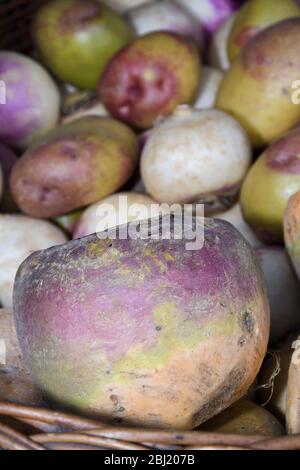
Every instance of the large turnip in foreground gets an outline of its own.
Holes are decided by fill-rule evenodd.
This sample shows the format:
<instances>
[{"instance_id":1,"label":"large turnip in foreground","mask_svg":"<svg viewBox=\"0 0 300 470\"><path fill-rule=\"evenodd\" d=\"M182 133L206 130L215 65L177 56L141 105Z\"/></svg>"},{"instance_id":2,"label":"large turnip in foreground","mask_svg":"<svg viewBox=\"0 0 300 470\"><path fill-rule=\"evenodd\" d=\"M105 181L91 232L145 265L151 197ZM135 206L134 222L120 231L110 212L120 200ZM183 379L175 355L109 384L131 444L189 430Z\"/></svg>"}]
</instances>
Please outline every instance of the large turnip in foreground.
<instances>
[{"instance_id":1,"label":"large turnip in foreground","mask_svg":"<svg viewBox=\"0 0 300 470\"><path fill-rule=\"evenodd\" d=\"M199 231L205 230L204 248L197 250L186 250L191 233L191 225L185 226L183 239L112 239L113 231L108 231L108 239L100 239L94 235L34 254L24 262L17 274L14 290L14 313L18 337L26 360L41 390L57 402L85 413L136 425L169 428L193 428L205 421L244 395L256 377L266 351L269 331L269 309L261 270L250 246L231 225L225 222L199 218L193 220ZM167 223L169 215L161 219L151 219L158 229L170 228ZM139 223L139 230L148 235L148 221ZM173 216L173 222L178 229L178 218Z\"/></svg>"}]
</instances>

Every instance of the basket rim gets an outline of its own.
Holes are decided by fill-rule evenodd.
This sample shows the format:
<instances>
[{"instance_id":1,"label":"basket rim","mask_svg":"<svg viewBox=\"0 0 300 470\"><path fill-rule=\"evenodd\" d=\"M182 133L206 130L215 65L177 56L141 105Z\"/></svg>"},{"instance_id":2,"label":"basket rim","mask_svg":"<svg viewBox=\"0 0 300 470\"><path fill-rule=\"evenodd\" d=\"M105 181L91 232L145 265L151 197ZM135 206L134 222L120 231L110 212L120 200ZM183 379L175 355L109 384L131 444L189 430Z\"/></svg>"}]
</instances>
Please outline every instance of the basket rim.
<instances>
[{"instance_id":1,"label":"basket rim","mask_svg":"<svg viewBox=\"0 0 300 470\"><path fill-rule=\"evenodd\" d=\"M0 401L0 417L8 417L35 429L28 434L15 430L13 426L5 424L0 421L0 447L9 450L70 450L70 445L72 450L151 450L155 449L166 450L290 450L300 450L300 434L272 438L268 436L256 435L243 435L198 431L166 430L115 426L96 420L45 408L41 408Z\"/></svg>"}]
</instances>

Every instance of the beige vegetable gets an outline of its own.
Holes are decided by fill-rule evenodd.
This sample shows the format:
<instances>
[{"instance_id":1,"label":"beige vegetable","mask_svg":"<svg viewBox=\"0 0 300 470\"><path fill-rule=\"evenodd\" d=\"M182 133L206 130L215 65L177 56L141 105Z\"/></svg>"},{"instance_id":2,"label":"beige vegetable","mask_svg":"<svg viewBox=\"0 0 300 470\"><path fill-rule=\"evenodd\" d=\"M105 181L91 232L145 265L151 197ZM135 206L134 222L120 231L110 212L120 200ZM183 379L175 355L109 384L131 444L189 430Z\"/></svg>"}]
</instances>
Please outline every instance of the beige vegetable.
<instances>
[{"instance_id":1,"label":"beige vegetable","mask_svg":"<svg viewBox=\"0 0 300 470\"><path fill-rule=\"evenodd\" d=\"M287 393L287 401L286 422L287 430L289 434L296 434L300 433L300 335L298 339L293 343L292 347L294 350L292 357L289 371Z\"/></svg>"},{"instance_id":2,"label":"beige vegetable","mask_svg":"<svg viewBox=\"0 0 300 470\"><path fill-rule=\"evenodd\" d=\"M236 203L233 207L229 209L224 212L219 213L215 215L215 218L221 219L230 222L233 226L239 230L239 231L247 240L253 247L259 247L263 245L261 241L257 238L255 234L251 228L246 222L243 217L241 207L239 203Z\"/></svg>"},{"instance_id":3,"label":"beige vegetable","mask_svg":"<svg viewBox=\"0 0 300 470\"><path fill-rule=\"evenodd\" d=\"M277 345L276 351L267 357L262 367L259 377L259 390L260 402L266 406L282 423L286 423L287 407L287 398L288 390L289 372L293 351L292 346L296 337L295 334L290 334L281 344Z\"/></svg>"},{"instance_id":4,"label":"beige vegetable","mask_svg":"<svg viewBox=\"0 0 300 470\"><path fill-rule=\"evenodd\" d=\"M230 65L227 48L230 33L232 29L235 19L236 15L233 15L226 20L223 24L216 32L213 36L211 42L209 54L209 63L210 65L223 71L229 69Z\"/></svg>"},{"instance_id":5,"label":"beige vegetable","mask_svg":"<svg viewBox=\"0 0 300 470\"><path fill-rule=\"evenodd\" d=\"M120 13L125 13L130 10L143 4L148 3L153 3L157 0L104 0L104 4L105 3Z\"/></svg>"},{"instance_id":6,"label":"beige vegetable","mask_svg":"<svg viewBox=\"0 0 300 470\"><path fill-rule=\"evenodd\" d=\"M85 210L76 226L74 233L73 238L81 238L90 234L103 231L132 221L136 221L159 216L159 210L157 202L152 199L147 195L129 192L131 193L118 193L107 198L103 199L92 205Z\"/></svg>"},{"instance_id":7,"label":"beige vegetable","mask_svg":"<svg viewBox=\"0 0 300 470\"><path fill-rule=\"evenodd\" d=\"M141 160L141 175L147 191L156 201L171 203L186 203L198 201L216 200L236 194L251 162L251 148L246 134L237 121L227 114L216 110L198 110L185 106L179 106L171 117L158 124L151 134L143 150Z\"/></svg>"},{"instance_id":8,"label":"beige vegetable","mask_svg":"<svg viewBox=\"0 0 300 470\"><path fill-rule=\"evenodd\" d=\"M19 266L32 252L47 248L64 243L68 240L61 230L49 222L31 218L23 215L0 215L0 300L3 307L12 307L12 294L15 275Z\"/></svg>"},{"instance_id":9,"label":"beige vegetable","mask_svg":"<svg viewBox=\"0 0 300 470\"><path fill-rule=\"evenodd\" d=\"M202 75L199 94L194 105L195 109L206 109L213 108L214 106L219 87L223 77L223 73L219 70L208 66L202 68Z\"/></svg>"},{"instance_id":10,"label":"beige vegetable","mask_svg":"<svg viewBox=\"0 0 300 470\"><path fill-rule=\"evenodd\" d=\"M233 434L252 435L277 436L284 434L284 428L272 414L260 406L247 400L243 399L235 403L227 409L201 426L199 430L206 431Z\"/></svg>"}]
</instances>

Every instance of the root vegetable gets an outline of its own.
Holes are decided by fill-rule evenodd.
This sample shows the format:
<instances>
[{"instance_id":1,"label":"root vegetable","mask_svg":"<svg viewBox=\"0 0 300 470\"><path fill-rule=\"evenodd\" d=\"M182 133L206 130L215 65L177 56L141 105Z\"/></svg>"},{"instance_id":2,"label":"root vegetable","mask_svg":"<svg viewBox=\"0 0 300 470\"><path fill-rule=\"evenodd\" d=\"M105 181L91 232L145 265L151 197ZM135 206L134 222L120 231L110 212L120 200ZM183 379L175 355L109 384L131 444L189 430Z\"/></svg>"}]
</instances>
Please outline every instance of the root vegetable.
<instances>
[{"instance_id":1,"label":"root vegetable","mask_svg":"<svg viewBox=\"0 0 300 470\"><path fill-rule=\"evenodd\" d=\"M171 203L200 202L209 201L209 205L222 207L224 199L237 193L251 161L251 149L247 136L241 126L231 116L216 110L197 110L184 106L178 108L172 116L156 126L149 138L142 153L141 164L141 175L147 191L156 201Z\"/></svg>"},{"instance_id":2,"label":"root vegetable","mask_svg":"<svg viewBox=\"0 0 300 470\"><path fill-rule=\"evenodd\" d=\"M300 335L299 338L293 343L292 347L294 350L291 360L288 379L287 398L287 411L286 416L287 430L289 434L300 434Z\"/></svg>"},{"instance_id":3,"label":"root vegetable","mask_svg":"<svg viewBox=\"0 0 300 470\"><path fill-rule=\"evenodd\" d=\"M251 228L246 222L243 217L241 207L239 203L236 203L233 207L221 213L217 213L214 217L231 223L246 239L253 247L259 247L263 246L262 242L257 238L255 234ZM299 300L300 302L300 295Z\"/></svg>"},{"instance_id":4,"label":"root vegetable","mask_svg":"<svg viewBox=\"0 0 300 470\"><path fill-rule=\"evenodd\" d=\"M55 76L64 82L72 85L80 89L96 89L97 83L107 63L115 53L132 40L134 35L126 21L116 12L109 7L95 0L52 0L41 6L35 18L33 24L33 35L36 45L43 60Z\"/></svg>"},{"instance_id":5,"label":"root vegetable","mask_svg":"<svg viewBox=\"0 0 300 470\"><path fill-rule=\"evenodd\" d=\"M147 195L130 192L128 193L119 193L101 200L89 207L84 211L77 224L72 238L80 238L97 232L101 232L114 227L133 221L143 220L152 217L156 217L159 215L159 211L157 203Z\"/></svg>"},{"instance_id":6,"label":"root vegetable","mask_svg":"<svg viewBox=\"0 0 300 470\"><path fill-rule=\"evenodd\" d=\"M4 143L23 149L27 148L34 140L46 133L56 125L59 117L60 109L60 96L56 85L50 76L43 67L29 57L14 52L0 51L0 78L5 84L6 104L1 106L0 119L0 140Z\"/></svg>"},{"instance_id":7,"label":"root vegetable","mask_svg":"<svg viewBox=\"0 0 300 470\"><path fill-rule=\"evenodd\" d=\"M59 127L39 141L25 153L13 168L10 182L13 195L18 205L24 213L34 217L49 218L60 216L95 202L101 198L111 194L125 184L133 173L137 162L138 152L138 146L136 137L133 131L125 125L113 119L89 116Z\"/></svg>"},{"instance_id":8,"label":"root vegetable","mask_svg":"<svg viewBox=\"0 0 300 470\"><path fill-rule=\"evenodd\" d=\"M269 331L269 308L261 270L251 248L234 228L226 222L207 219L194 219L198 230L204 230L205 241L202 249L187 250L186 241L196 240L192 233L192 224L184 226L184 237L180 240L173 235L170 239L125 239L115 238L115 229L109 231L106 240L93 235L34 254L23 263L17 274L14 291L14 315L18 336L26 361L37 383L50 399L86 414L98 415L103 419L148 427L192 429L215 415L244 395L256 377L266 351ZM170 233L169 216L163 216L161 220L152 219L152 236L159 231ZM138 230L148 237L149 221L139 223ZM179 219L174 216L171 223L178 229Z\"/></svg>"},{"instance_id":9,"label":"root vegetable","mask_svg":"<svg viewBox=\"0 0 300 470\"><path fill-rule=\"evenodd\" d=\"M289 199L284 218L284 234L285 244L290 257L296 272L300 281L300 192L297 192Z\"/></svg>"},{"instance_id":10,"label":"root vegetable","mask_svg":"<svg viewBox=\"0 0 300 470\"><path fill-rule=\"evenodd\" d=\"M293 90L292 86L298 78L299 63L294 59L299 57L300 49L300 18L291 18L272 25L259 33L248 42L226 73L220 87L216 103L217 108L229 113L239 120L250 136L252 144L258 148L263 148L298 124L300 117L300 108L297 104L298 89Z\"/></svg>"},{"instance_id":11,"label":"root vegetable","mask_svg":"<svg viewBox=\"0 0 300 470\"><path fill-rule=\"evenodd\" d=\"M237 14L235 20L228 43L229 58L232 62L236 56L240 53L241 49L257 34L262 30L273 24L275 24L288 18L300 16L300 10L299 6L295 0L264 0L263 2L260 0L249 0L242 7Z\"/></svg>"},{"instance_id":12,"label":"root vegetable","mask_svg":"<svg viewBox=\"0 0 300 470\"><path fill-rule=\"evenodd\" d=\"M67 239L60 229L56 227L49 222L33 219L23 215L0 215L0 300L3 307L12 307L12 298L13 286L15 275L19 266L32 252L60 244L65 243Z\"/></svg>"},{"instance_id":13,"label":"root vegetable","mask_svg":"<svg viewBox=\"0 0 300 470\"><path fill-rule=\"evenodd\" d=\"M260 406L247 400L240 400L218 415L202 425L199 429L201 431L205 431L223 433L245 435L259 435L273 437L284 435L284 429L280 422L269 412Z\"/></svg>"},{"instance_id":14,"label":"root vegetable","mask_svg":"<svg viewBox=\"0 0 300 470\"><path fill-rule=\"evenodd\" d=\"M149 129L159 117L171 115L178 104L192 104L196 98L201 76L201 66L199 53L193 41L188 38L165 32L154 32L138 38L115 55L106 68L100 81L98 89L100 98L112 116L141 129Z\"/></svg>"},{"instance_id":15,"label":"root vegetable","mask_svg":"<svg viewBox=\"0 0 300 470\"><path fill-rule=\"evenodd\" d=\"M274 142L264 151L251 168L246 177L242 186L240 198L242 208L245 219L260 237L267 242L275 243L279 244L283 242L283 238L284 214L289 200L291 196L300 190L300 129L295 129Z\"/></svg>"}]
</instances>

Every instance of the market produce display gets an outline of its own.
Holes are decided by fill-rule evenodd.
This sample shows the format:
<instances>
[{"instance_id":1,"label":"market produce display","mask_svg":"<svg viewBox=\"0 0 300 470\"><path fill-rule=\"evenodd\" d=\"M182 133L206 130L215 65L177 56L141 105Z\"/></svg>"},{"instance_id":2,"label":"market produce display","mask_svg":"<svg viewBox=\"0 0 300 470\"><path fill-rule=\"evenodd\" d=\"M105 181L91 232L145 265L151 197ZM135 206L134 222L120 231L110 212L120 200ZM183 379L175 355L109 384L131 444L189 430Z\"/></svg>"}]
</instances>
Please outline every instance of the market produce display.
<instances>
[{"instance_id":1,"label":"market produce display","mask_svg":"<svg viewBox=\"0 0 300 470\"><path fill-rule=\"evenodd\" d=\"M110 449L114 450L283 449L300 449L300 4L300 0L50 0L42 1L0 0L0 450Z\"/></svg>"}]
</instances>

